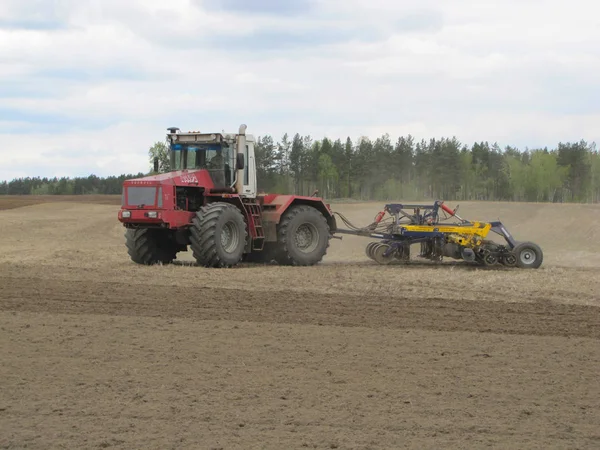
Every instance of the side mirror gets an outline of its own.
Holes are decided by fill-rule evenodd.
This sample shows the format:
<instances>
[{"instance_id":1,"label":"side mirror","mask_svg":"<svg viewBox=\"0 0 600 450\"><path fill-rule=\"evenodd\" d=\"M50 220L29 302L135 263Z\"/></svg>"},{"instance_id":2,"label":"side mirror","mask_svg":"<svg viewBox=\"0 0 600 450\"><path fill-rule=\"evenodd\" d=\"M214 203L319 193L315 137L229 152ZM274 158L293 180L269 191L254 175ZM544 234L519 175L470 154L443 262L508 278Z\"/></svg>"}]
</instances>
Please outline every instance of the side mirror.
<instances>
[{"instance_id":1,"label":"side mirror","mask_svg":"<svg viewBox=\"0 0 600 450\"><path fill-rule=\"evenodd\" d=\"M240 153L237 153L236 156L236 170L243 170L245 166L245 161L244 154Z\"/></svg>"},{"instance_id":2,"label":"side mirror","mask_svg":"<svg viewBox=\"0 0 600 450\"><path fill-rule=\"evenodd\" d=\"M154 157L153 163L154 167L154 171L156 174L159 170L159 161L158 157Z\"/></svg>"}]
</instances>

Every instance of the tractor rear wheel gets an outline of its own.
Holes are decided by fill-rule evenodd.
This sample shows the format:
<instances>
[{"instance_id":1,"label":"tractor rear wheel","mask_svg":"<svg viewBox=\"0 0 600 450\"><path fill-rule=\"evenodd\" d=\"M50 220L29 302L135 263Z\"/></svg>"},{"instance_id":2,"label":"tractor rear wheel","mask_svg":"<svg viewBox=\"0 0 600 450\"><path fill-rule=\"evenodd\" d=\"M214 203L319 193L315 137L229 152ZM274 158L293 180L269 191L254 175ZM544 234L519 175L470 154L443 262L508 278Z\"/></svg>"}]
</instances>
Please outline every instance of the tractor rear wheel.
<instances>
[{"instance_id":1,"label":"tractor rear wheel","mask_svg":"<svg viewBox=\"0 0 600 450\"><path fill-rule=\"evenodd\" d=\"M247 227L244 216L238 208L233 205L222 202L214 202L201 208L193 219L190 229L190 247L194 257L199 265L206 267L231 267L239 263L242 258L247 238Z\"/></svg>"},{"instance_id":2,"label":"tractor rear wheel","mask_svg":"<svg viewBox=\"0 0 600 450\"><path fill-rule=\"evenodd\" d=\"M169 236L168 231L155 229L141 228L139 229L127 229L125 234L128 253L131 258L131 260L139 264L147 265L160 264L158 263L166 264L170 263L176 258L177 250L177 243Z\"/></svg>"},{"instance_id":3,"label":"tractor rear wheel","mask_svg":"<svg viewBox=\"0 0 600 450\"><path fill-rule=\"evenodd\" d=\"M329 226L323 214L313 207L305 205L297 205L289 208L283 215L279 224L277 236L278 240L278 246L276 260L279 264L286 265L307 266L319 263L326 253L329 246L330 234Z\"/></svg>"},{"instance_id":4,"label":"tractor rear wheel","mask_svg":"<svg viewBox=\"0 0 600 450\"><path fill-rule=\"evenodd\" d=\"M513 253L516 258L516 263L517 267L522 268L532 268L536 269L540 267L542 263L543 259L543 253L541 249L538 245L531 242L524 242L519 244L514 248Z\"/></svg>"}]
</instances>

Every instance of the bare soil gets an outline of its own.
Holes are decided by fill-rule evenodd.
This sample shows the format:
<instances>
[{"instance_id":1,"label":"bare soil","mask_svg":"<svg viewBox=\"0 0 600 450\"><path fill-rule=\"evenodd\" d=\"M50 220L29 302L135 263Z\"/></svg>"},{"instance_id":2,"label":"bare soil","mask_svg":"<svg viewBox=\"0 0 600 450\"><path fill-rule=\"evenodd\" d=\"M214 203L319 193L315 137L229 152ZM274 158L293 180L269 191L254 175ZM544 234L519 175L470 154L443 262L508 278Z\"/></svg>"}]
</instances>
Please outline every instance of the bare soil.
<instances>
[{"instance_id":1,"label":"bare soil","mask_svg":"<svg viewBox=\"0 0 600 450\"><path fill-rule=\"evenodd\" d=\"M0 201L0 288L0 448L147 448L271 448L375 449L388 448L600 448L600 238L598 205L466 203L458 211L467 218L503 221L517 239L537 241L546 254L541 270L477 269L450 262L435 266L419 262L409 267L379 267L363 254L369 239L350 237L333 241L324 262L316 267L298 268L245 264L233 269L205 269L192 265L190 255L181 254L177 265L146 267L134 265L127 257L122 228L116 218L118 199L103 197L22 204L9 210ZM333 204L359 225L370 223L382 204Z\"/></svg>"},{"instance_id":2,"label":"bare soil","mask_svg":"<svg viewBox=\"0 0 600 450\"><path fill-rule=\"evenodd\" d=\"M46 203L63 202L86 203L113 205L121 205L121 195L0 195L0 210L10 209Z\"/></svg>"}]
</instances>

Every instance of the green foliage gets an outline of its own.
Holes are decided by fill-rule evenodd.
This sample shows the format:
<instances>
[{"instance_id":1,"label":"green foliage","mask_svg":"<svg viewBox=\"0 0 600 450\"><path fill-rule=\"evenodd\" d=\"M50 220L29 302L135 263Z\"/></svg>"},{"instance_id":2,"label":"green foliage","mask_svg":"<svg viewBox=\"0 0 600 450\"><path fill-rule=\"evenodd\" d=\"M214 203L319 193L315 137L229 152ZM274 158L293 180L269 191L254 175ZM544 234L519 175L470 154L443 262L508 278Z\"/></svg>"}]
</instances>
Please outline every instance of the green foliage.
<instances>
[{"instance_id":1,"label":"green foliage","mask_svg":"<svg viewBox=\"0 0 600 450\"><path fill-rule=\"evenodd\" d=\"M329 154L325 153L321 153L318 160L319 180L321 194L326 197L335 197L335 188L338 184L339 177L337 168L335 167Z\"/></svg>"},{"instance_id":2,"label":"green foliage","mask_svg":"<svg viewBox=\"0 0 600 450\"><path fill-rule=\"evenodd\" d=\"M154 145L149 148L148 152L149 160L151 166L151 170L153 173L154 165L154 158L158 158L158 173L163 173L171 171L168 149L167 145L163 142L157 141Z\"/></svg>"},{"instance_id":3,"label":"green foliage","mask_svg":"<svg viewBox=\"0 0 600 450\"><path fill-rule=\"evenodd\" d=\"M421 200L439 198L447 200L494 200L517 201L600 201L600 158L595 148L584 142L561 144L555 150L539 149L521 151L513 147L502 149L496 144L478 142L469 147L461 143L455 137L416 142L412 136L400 137L393 145L387 133L374 140L362 136L355 144L348 138L344 141L327 139L317 140L295 134L290 145L286 136L276 145L269 136L258 140L265 150L257 151L262 190L309 195L317 188L326 198L351 198L363 200L397 200L402 199ZM272 147L289 149L289 164L280 164L276 151L272 158L268 149Z\"/></svg>"},{"instance_id":4,"label":"green foliage","mask_svg":"<svg viewBox=\"0 0 600 450\"><path fill-rule=\"evenodd\" d=\"M87 177L65 178L49 178L31 177L15 179L9 182L4 182L0 183L0 195L68 195L109 194L116 195L121 194L123 182L127 179L142 177L146 174L138 173L102 178L92 175Z\"/></svg>"}]
</instances>

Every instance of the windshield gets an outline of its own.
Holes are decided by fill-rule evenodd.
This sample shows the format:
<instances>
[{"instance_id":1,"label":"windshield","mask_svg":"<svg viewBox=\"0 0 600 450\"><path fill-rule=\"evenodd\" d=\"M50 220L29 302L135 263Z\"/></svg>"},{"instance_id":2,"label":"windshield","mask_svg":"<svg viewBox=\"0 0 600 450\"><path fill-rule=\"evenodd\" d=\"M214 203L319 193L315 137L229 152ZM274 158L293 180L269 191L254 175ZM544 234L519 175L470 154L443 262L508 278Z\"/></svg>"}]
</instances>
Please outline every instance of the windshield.
<instances>
[{"instance_id":1,"label":"windshield","mask_svg":"<svg viewBox=\"0 0 600 450\"><path fill-rule=\"evenodd\" d=\"M196 169L206 169L211 173L211 177L216 185L223 186L230 186L233 173L233 153L229 147L216 144L172 144L170 151L171 170Z\"/></svg>"},{"instance_id":2,"label":"windshield","mask_svg":"<svg viewBox=\"0 0 600 450\"><path fill-rule=\"evenodd\" d=\"M219 145L209 144L176 144L171 147L171 166L172 170L194 169L211 169L213 170L224 169L226 164L231 166L230 155L230 151L229 147L223 147Z\"/></svg>"}]
</instances>

